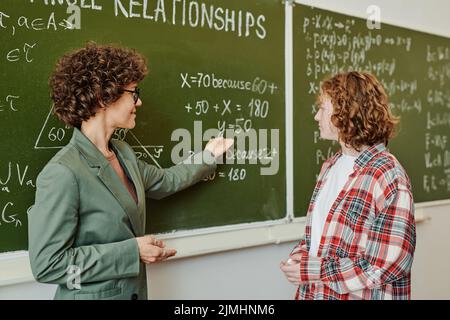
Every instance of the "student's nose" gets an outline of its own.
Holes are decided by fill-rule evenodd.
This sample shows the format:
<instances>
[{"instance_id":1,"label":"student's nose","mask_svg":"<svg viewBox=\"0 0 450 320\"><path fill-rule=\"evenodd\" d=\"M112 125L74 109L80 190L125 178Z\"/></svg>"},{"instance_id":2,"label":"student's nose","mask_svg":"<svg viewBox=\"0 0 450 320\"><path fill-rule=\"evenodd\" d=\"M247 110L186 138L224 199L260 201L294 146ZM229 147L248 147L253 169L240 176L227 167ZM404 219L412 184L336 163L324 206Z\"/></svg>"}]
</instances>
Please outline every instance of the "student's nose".
<instances>
[{"instance_id":1,"label":"student's nose","mask_svg":"<svg viewBox=\"0 0 450 320\"><path fill-rule=\"evenodd\" d=\"M319 116L319 112L321 111L317 111L314 117L314 120L318 122L319 122L319 118L320 120Z\"/></svg>"}]
</instances>

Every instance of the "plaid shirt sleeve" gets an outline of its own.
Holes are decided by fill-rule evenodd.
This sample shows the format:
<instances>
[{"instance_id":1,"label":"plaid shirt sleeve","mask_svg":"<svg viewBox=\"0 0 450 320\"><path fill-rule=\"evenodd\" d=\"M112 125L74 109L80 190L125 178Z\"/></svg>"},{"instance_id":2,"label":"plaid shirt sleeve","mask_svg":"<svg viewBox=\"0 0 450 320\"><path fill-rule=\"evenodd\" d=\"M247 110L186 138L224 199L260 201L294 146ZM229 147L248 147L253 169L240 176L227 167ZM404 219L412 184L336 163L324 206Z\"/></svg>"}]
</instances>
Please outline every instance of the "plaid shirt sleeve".
<instances>
[{"instance_id":1,"label":"plaid shirt sleeve","mask_svg":"<svg viewBox=\"0 0 450 320\"><path fill-rule=\"evenodd\" d=\"M308 250L306 245L306 241L305 236L303 236L296 247L294 247L294 248L290 254L290 256L296 255L298 254L302 254L306 252L307 254Z\"/></svg>"},{"instance_id":2,"label":"plaid shirt sleeve","mask_svg":"<svg viewBox=\"0 0 450 320\"><path fill-rule=\"evenodd\" d=\"M415 230L413 200L407 182L399 179L387 185L384 181L378 187L382 194L375 199L375 204L379 210L367 235L367 244L365 252L358 252L345 258L337 257L309 257L304 238L290 255L301 254L300 265L300 281L302 285L313 283L323 283L339 294L345 294L353 291L376 288L404 277L411 269L415 245Z\"/></svg>"}]
</instances>

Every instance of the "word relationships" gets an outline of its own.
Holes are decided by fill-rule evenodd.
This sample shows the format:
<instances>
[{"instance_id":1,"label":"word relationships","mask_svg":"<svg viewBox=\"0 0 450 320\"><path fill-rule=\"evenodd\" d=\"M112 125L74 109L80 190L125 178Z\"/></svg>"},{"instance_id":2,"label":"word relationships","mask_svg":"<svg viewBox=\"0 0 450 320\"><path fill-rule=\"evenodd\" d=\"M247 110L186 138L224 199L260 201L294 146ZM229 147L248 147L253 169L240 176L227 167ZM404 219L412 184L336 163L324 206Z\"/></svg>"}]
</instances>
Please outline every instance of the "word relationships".
<instances>
[{"instance_id":1,"label":"word relationships","mask_svg":"<svg viewBox=\"0 0 450 320\"><path fill-rule=\"evenodd\" d=\"M193 0L114 0L109 3L113 3L115 17L119 16L127 18L132 18L143 19L156 22L169 23L175 25L188 26L194 28L207 28L211 30L235 33L239 37L246 37L255 36L260 39L264 39L267 35L267 31L265 27L266 17L261 14L255 14L249 11L231 9L212 4L206 4L202 2ZM48 5L65 5L69 7L78 7L82 9L103 10L103 7L94 0L30 0L31 3L38 3Z\"/></svg>"},{"instance_id":2,"label":"word relationships","mask_svg":"<svg viewBox=\"0 0 450 320\"><path fill-rule=\"evenodd\" d=\"M150 1L146 0L136 1L131 1L115 0L114 3L115 16L121 15L127 18L138 18L165 22L170 22L174 25L207 28L217 31L221 31L237 33L239 37L247 37L254 35L261 39L265 38L267 33L264 24L266 19L264 15L255 16L252 12L240 10L234 10L218 6L210 5L196 1L177 0L163 1L165 0Z\"/></svg>"}]
</instances>

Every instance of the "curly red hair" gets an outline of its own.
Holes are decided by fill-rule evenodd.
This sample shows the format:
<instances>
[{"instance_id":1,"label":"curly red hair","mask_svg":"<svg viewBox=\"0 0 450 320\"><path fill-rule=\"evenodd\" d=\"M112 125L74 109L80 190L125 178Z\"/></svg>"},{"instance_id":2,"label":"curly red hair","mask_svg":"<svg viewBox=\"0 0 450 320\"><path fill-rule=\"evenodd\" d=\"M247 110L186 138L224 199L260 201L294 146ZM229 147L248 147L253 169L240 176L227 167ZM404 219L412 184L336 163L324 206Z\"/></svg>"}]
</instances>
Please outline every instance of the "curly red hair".
<instances>
[{"instance_id":1,"label":"curly red hair","mask_svg":"<svg viewBox=\"0 0 450 320\"><path fill-rule=\"evenodd\" d=\"M375 76L367 73L353 71L351 72L338 74L322 82L320 99L325 95L330 97L334 109L331 118L332 123L338 129L339 135L339 140L358 151L364 146L371 146L375 144L382 143L388 146L388 141L395 136L395 127L399 121L399 117L394 116L391 112L388 102L388 97L381 83L377 80Z\"/></svg>"},{"instance_id":2,"label":"curly red hair","mask_svg":"<svg viewBox=\"0 0 450 320\"><path fill-rule=\"evenodd\" d=\"M60 120L71 126L80 128L82 122L95 115L101 105L106 106L118 100L122 94L125 86L143 80L147 73L147 67L144 57L132 49L116 47L109 45L99 45L89 41L85 47L66 54L59 60L54 71L49 80L51 95L54 105L53 111Z\"/></svg>"}]
</instances>

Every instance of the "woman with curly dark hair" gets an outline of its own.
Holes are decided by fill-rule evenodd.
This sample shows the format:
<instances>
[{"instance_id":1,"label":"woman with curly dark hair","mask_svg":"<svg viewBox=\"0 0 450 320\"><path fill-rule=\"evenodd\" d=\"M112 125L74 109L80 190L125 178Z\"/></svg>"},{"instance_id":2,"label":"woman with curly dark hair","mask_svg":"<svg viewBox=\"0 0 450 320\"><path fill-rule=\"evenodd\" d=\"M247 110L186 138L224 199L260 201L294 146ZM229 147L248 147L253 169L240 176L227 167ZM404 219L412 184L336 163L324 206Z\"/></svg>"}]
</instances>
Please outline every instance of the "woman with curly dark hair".
<instances>
[{"instance_id":1,"label":"woman with curly dark hair","mask_svg":"<svg viewBox=\"0 0 450 320\"><path fill-rule=\"evenodd\" d=\"M215 160L231 146L233 139L213 138L206 146L204 151L194 156L193 164L183 163L167 169L160 169L136 158L134 151L126 142L110 139L116 128L134 129L137 109L142 105L138 84L148 74L144 57L133 50L111 46L103 46L90 42L83 48L67 54L60 59L50 79L51 97L54 103L54 112L59 119L75 128L70 142L51 159L38 176L35 203L29 214L29 253L32 272L37 281L58 284L55 299L147 299L147 289L145 264L162 261L176 254L174 249L166 248L163 242L145 234L145 197L160 199L190 186L213 172L216 167Z\"/></svg>"},{"instance_id":2,"label":"woman with curly dark hair","mask_svg":"<svg viewBox=\"0 0 450 320\"><path fill-rule=\"evenodd\" d=\"M381 84L373 75L359 72L350 72L337 75L323 82L318 100L319 109L314 119L318 122L321 138L338 141L341 147L339 152L324 162L309 206L304 237L292 252L287 262L281 262L280 267L289 281L298 287L295 299L410 299L411 281L411 269L415 247L414 203L409 179L405 171L396 158L385 149L394 134L394 128L399 120L390 112L387 96Z\"/></svg>"}]
</instances>

